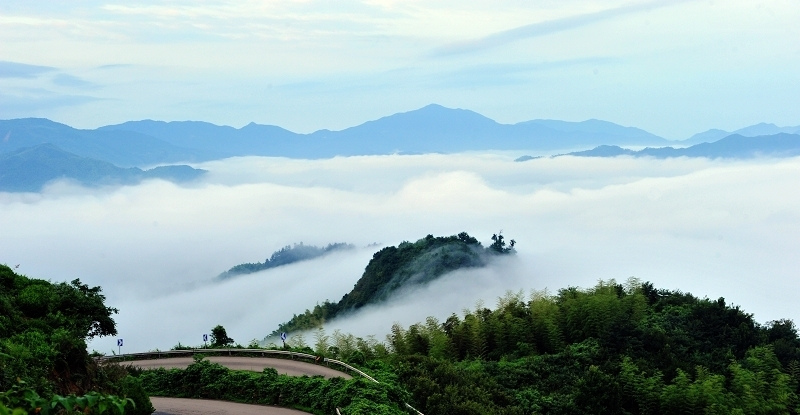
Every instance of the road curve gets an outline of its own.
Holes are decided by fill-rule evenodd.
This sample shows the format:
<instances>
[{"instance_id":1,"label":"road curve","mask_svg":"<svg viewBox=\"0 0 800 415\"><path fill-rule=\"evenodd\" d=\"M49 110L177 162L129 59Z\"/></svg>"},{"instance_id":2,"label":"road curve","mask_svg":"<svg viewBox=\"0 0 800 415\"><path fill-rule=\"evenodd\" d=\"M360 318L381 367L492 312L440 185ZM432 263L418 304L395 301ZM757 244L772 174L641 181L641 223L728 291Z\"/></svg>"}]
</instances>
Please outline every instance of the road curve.
<instances>
[{"instance_id":1,"label":"road curve","mask_svg":"<svg viewBox=\"0 0 800 415\"><path fill-rule=\"evenodd\" d=\"M151 402L156 410L153 415L307 415L308 413L296 410L278 407L246 404L225 401L192 399L157 397L151 397Z\"/></svg>"},{"instance_id":2,"label":"road curve","mask_svg":"<svg viewBox=\"0 0 800 415\"><path fill-rule=\"evenodd\" d=\"M234 370L243 370L260 372L267 367L275 368L279 374L284 374L292 376L312 376L321 375L328 379L338 377L350 379L352 376L325 366L296 360L260 357L222 356L210 356L204 358ZM178 357L171 358L128 361L119 363L144 369L167 368L175 368L184 369L194 362L193 357Z\"/></svg>"}]
</instances>

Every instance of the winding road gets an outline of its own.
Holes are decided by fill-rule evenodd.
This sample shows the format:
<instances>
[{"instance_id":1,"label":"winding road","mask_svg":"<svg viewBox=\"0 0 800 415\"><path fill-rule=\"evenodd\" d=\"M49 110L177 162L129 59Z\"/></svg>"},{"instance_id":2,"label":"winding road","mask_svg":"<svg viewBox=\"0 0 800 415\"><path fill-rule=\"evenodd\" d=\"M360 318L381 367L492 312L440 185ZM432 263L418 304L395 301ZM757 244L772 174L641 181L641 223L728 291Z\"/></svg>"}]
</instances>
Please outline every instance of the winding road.
<instances>
[{"instance_id":1,"label":"winding road","mask_svg":"<svg viewBox=\"0 0 800 415\"><path fill-rule=\"evenodd\" d=\"M151 401L156 410L154 415L306 415L306 412L279 407L245 404L223 401L194 399L151 397ZM234 370L261 371L265 368L270 367L277 369L278 373L293 376L311 376L320 375L327 378L340 377L350 379L350 375L324 366L295 360L257 357L217 356L209 356L207 360L220 364ZM122 364L146 369L165 368L177 368L184 369L194 362L194 358L188 357L127 361Z\"/></svg>"},{"instance_id":2,"label":"winding road","mask_svg":"<svg viewBox=\"0 0 800 415\"><path fill-rule=\"evenodd\" d=\"M308 413L296 410L278 407L246 404L225 401L192 399L157 397L151 397L151 401L156 410L152 415L307 415Z\"/></svg>"},{"instance_id":3,"label":"winding road","mask_svg":"<svg viewBox=\"0 0 800 415\"><path fill-rule=\"evenodd\" d=\"M319 375L328 378L341 377L347 379L353 378L349 374L321 365L296 360L275 358L228 356L210 356L205 359L222 365L233 370L243 370L259 372L268 367L275 368L279 374L284 374L292 376L314 376ZM128 361L121 363L145 369L166 368L175 368L184 369L195 361L192 357L170 358Z\"/></svg>"}]
</instances>

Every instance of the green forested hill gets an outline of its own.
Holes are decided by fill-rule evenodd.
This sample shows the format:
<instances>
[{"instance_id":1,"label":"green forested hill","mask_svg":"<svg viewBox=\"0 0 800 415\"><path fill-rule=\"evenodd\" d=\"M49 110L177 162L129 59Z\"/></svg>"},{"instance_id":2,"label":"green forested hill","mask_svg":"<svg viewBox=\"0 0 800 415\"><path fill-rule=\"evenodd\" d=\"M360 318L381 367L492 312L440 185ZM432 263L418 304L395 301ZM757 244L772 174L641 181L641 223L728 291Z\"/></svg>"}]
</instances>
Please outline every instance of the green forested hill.
<instances>
[{"instance_id":1,"label":"green forested hill","mask_svg":"<svg viewBox=\"0 0 800 415\"><path fill-rule=\"evenodd\" d=\"M800 411L800 340L794 322L785 319L761 325L738 307L729 306L724 299L701 299L682 292L657 289L651 284L630 280L624 286L611 280L590 289L566 288L553 295L538 292L526 300L521 294L510 294L500 300L497 309L478 308L440 323L434 319L405 328L395 326L389 340L391 352L386 359L412 397L414 406L427 415L446 414L794 414Z\"/></svg>"},{"instance_id":2,"label":"green forested hill","mask_svg":"<svg viewBox=\"0 0 800 415\"><path fill-rule=\"evenodd\" d=\"M323 323L343 314L360 308L365 305L386 300L391 294L400 289L426 283L441 276L447 272L462 268L484 266L489 255L505 254L514 252L513 246L515 242L511 240L511 246L507 247L502 234L494 234L493 243L489 248L484 248L478 240L464 232L446 237L436 237L429 235L413 243L407 242L384 248L373 255L362 276L351 291L343 296L339 302L326 301L299 315L294 315L291 320L280 325L271 335L276 335L284 331L288 332L314 329L320 327Z\"/></svg>"}]
</instances>

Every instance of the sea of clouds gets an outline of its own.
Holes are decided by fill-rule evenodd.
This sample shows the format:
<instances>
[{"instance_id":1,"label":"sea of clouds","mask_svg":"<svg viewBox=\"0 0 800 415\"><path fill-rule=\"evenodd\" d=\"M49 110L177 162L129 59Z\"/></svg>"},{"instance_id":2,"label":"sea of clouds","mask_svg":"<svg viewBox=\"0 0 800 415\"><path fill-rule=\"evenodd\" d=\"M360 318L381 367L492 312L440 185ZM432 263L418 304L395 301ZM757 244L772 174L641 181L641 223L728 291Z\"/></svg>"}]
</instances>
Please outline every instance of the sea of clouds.
<instances>
[{"instance_id":1,"label":"sea of clouds","mask_svg":"<svg viewBox=\"0 0 800 415\"><path fill-rule=\"evenodd\" d=\"M0 193L0 260L30 277L65 282L79 277L83 283L102 286L107 305L120 309L115 318L124 353L202 344L202 335L220 323L239 344L262 338L293 316L327 299L336 301L353 287L373 254L380 248L433 235L444 236L466 231L487 245L497 231L517 241L517 255L484 268L458 271L382 307L370 307L352 318L329 327L382 340L395 321L407 326L433 315L441 320L483 301L490 307L507 291L592 287L599 279L638 277L660 288L676 289L738 305L762 323L781 318L800 319L795 297L800 287L800 158L735 161L679 158L664 160L624 158L606 159L563 157L514 162L515 154L482 154L369 156L311 160L256 157L235 158L195 165L210 171L202 181L185 186L154 180L134 186L88 189L58 181L37 194ZM300 242L312 246L344 241L359 247L355 249L222 282L213 279L237 263L263 261L281 247ZM90 351L117 352L116 337L91 340Z\"/></svg>"}]
</instances>

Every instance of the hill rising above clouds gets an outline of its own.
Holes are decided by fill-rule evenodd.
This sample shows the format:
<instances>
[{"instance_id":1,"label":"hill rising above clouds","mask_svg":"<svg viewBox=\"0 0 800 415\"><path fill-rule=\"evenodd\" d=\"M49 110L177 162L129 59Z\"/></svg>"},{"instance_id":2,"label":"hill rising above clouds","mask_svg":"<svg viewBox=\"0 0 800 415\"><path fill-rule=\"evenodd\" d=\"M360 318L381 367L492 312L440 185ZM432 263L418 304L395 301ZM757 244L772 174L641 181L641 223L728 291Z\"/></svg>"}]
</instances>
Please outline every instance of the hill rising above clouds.
<instances>
[{"instance_id":1,"label":"hill rising above clouds","mask_svg":"<svg viewBox=\"0 0 800 415\"><path fill-rule=\"evenodd\" d=\"M491 256L515 253L513 240L507 245L502 234L495 234L492 238L494 242L486 248L475 238L463 232L449 237L436 237L429 235L413 243L403 242L397 246L386 247L375 253L351 291L343 296L339 302L331 302L327 300L322 304L317 304L312 310L306 309L304 313L295 316L289 321L280 325L270 336L275 336L282 332L291 332L309 330L320 327L326 322L359 309L367 305L381 303L402 290L409 290L434 280L449 272L459 269L485 266Z\"/></svg>"}]
</instances>

